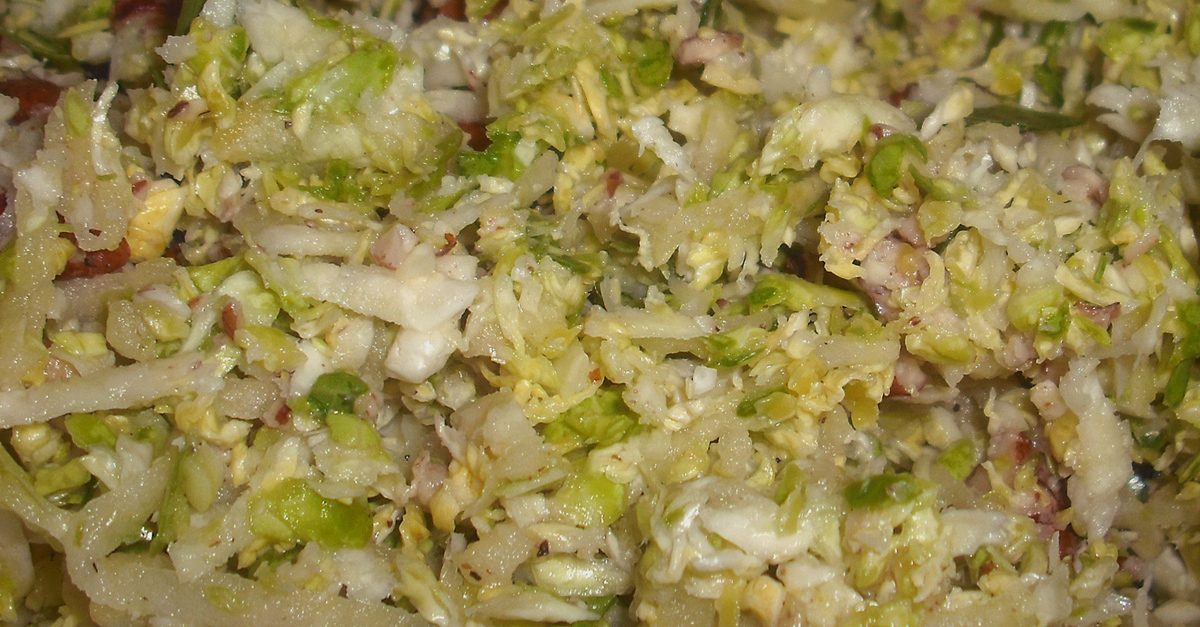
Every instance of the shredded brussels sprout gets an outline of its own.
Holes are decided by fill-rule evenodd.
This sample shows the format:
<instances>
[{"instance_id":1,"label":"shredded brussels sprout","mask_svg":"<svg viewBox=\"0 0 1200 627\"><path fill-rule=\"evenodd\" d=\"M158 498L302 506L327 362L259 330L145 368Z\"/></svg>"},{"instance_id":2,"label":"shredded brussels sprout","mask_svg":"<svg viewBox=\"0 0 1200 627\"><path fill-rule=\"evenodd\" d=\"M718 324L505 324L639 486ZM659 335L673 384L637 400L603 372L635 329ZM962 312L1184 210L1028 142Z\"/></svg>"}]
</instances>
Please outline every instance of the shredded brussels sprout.
<instances>
[{"instance_id":1,"label":"shredded brussels sprout","mask_svg":"<svg viewBox=\"0 0 1200 627\"><path fill-rule=\"evenodd\" d=\"M1163 627L1200 624L1200 252L1194 224L1200 193L1200 9L1186 0L311 0L14 0L0 8L0 571L0 623L7 625L370 625L498 627L1010 625Z\"/></svg>"}]
</instances>

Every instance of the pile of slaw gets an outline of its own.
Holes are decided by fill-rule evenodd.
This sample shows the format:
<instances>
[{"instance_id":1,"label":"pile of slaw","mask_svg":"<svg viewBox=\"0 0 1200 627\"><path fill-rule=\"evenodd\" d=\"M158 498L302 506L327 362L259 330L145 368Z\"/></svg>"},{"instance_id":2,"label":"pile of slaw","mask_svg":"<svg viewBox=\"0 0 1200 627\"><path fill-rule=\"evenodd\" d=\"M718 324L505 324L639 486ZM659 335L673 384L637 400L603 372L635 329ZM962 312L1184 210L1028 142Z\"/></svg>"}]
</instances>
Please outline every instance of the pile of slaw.
<instances>
[{"instance_id":1,"label":"pile of slaw","mask_svg":"<svg viewBox=\"0 0 1200 627\"><path fill-rule=\"evenodd\" d=\"M753 0L365 0L287 3L276 0L12 0L0 18L0 434L0 623L26 625L453 625L700 626L1200 625L1200 284L1194 213L1200 201L1200 7L1186 0Z\"/></svg>"}]
</instances>

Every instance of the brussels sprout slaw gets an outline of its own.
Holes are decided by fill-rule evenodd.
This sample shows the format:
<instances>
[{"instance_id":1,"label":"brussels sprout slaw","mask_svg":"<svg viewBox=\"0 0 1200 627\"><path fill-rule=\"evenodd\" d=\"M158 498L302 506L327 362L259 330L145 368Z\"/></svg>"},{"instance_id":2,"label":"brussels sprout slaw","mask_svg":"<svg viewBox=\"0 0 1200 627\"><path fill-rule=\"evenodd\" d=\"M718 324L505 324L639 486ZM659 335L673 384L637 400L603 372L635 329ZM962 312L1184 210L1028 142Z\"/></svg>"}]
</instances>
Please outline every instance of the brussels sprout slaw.
<instances>
[{"instance_id":1,"label":"brussels sprout slaw","mask_svg":"<svg viewBox=\"0 0 1200 627\"><path fill-rule=\"evenodd\" d=\"M1200 10L1191 2L884 0L367 0L287 3L276 0L14 0L0 18L0 397L0 623L27 625L747 625L1200 625L1200 283L1193 211L1200 202Z\"/></svg>"}]
</instances>

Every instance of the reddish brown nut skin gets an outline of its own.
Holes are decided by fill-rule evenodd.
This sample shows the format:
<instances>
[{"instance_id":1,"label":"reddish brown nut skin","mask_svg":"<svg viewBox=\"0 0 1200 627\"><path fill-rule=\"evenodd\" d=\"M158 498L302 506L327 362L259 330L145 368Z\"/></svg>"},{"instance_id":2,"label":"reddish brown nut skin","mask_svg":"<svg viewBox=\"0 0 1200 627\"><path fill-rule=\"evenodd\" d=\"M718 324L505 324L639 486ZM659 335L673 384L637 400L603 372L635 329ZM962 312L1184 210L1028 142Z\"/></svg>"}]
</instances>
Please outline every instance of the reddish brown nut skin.
<instances>
[{"instance_id":1,"label":"reddish brown nut skin","mask_svg":"<svg viewBox=\"0 0 1200 627\"><path fill-rule=\"evenodd\" d=\"M422 24L430 21L439 16L456 21L467 21L465 0L446 0L440 7L436 7L427 2L419 2L414 16L417 23ZM485 22L495 19L500 16L508 5L507 0L501 0L482 18Z\"/></svg>"},{"instance_id":2,"label":"reddish brown nut skin","mask_svg":"<svg viewBox=\"0 0 1200 627\"><path fill-rule=\"evenodd\" d=\"M459 122L458 125L463 132L468 136L468 146L472 149L478 151L486 150L492 141L486 136L486 128L483 124L476 122Z\"/></svg>"},{"instance_id":3,"label":"reddish brown nut skin","mask_svg":"<svg viewBox=\"0 0 1200 627\"><path fill-rule=\"evenodd\" d=\"M129 23L136 17L144 17L146 26L159 29L173 30L181 12L182 0L115 0L110 16L111 20L115 27L120 27Z\"/></svg>"},{"instance_id":4,"label":"reddish brown nut skin","mask_svg":"<svg viewBox=\"0 0 1200 627\"><path fill-rule=\"evenodd\" d=\"M48 81L31 77L23 77L0 81L0 92L19 101L19 109L10 120L14 123L20 124L52 109L56 105L63 88Z\"/></svg>"},{"instance_id":5,"label":"reddish brown nut skin","mask_svg":"<svg viewBox=\"0 0 1200 627\"><path fill-rule=\"evenodd\" d=\"M130 259L131 252L127 241L123 238L115 250L77 251L57 278L64 279L92 277L113 272L124 266Z\"/></svg>"}]
</instances>

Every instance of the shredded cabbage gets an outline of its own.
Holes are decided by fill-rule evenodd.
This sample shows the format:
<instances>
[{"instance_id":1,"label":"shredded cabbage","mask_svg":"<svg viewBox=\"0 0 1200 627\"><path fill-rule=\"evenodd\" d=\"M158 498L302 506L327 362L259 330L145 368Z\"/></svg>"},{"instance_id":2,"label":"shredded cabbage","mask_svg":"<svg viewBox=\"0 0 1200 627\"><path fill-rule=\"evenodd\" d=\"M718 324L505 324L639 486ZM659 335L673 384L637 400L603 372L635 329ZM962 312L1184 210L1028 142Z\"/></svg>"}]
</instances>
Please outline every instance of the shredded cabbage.
<instances>
[{"instance_id":1,"label":"shredded cabbage","mask_svg":"<svg viewBox=\"0 0 1200 627\"><path fill-rule=\"evenodd\" d=\"M17 1L0 9L0 583L0 623L18 625L571 625L593 627L707 625L1179 625L1200 623L1200 253L1193 221L1200 195L1200 9L1185 0L872 1L868 0L321 0Z\"/></svg>"}]
</instances>

